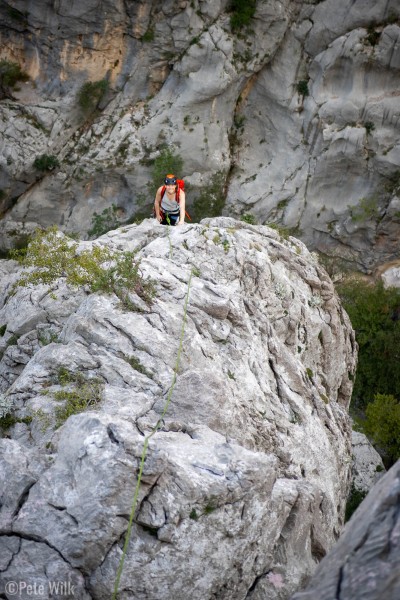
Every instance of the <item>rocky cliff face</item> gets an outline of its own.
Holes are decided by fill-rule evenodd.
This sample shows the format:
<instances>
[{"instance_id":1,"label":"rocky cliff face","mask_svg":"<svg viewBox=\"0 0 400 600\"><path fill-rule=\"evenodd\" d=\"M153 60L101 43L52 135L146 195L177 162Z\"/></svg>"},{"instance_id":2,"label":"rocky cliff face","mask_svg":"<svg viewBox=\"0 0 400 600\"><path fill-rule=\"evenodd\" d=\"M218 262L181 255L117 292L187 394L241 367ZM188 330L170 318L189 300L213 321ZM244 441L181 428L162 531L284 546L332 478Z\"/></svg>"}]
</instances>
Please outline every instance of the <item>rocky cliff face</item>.
<instances>
[{"instance_id":1,"label":"rocky cliff face","mask_svg":"<svg viewBox=\"0 0 400 600\"><path fill-rule=\"evenodd\" d=\"M189 295L182 353L173 394L159 431L150 440L132 533L121 581L121 598L222 600L274 598L284 600L304 583L340 534L350 478L351 444L347 411L355 366L354 335L327 275L303 244L293 238L285 240L272 230L223 217L169 230L149 220L107 234L95 242L81 242L77 252L96 246L139 251L143 276L157 280L157 294L151 307L132 292L128 311L116 296L69 289L62 278L51 284L9 292L21 269L16 263L2 260L0 376L3 412L6 405L14 418L1 439L1 594L9 581L38 581L47 591L50 581L72 581L76 597L109 600L118 567L144 441L162 414L176 367L185 296ZM60 411L71 397L90 400L88 408L60 423Z\"/></svg>"},{"instance_id":2,"label":"rocky cliff face","mask_svg":"<svg viewBox=\"0 0 400 600\"><path fill-rule=\"evenodd\" d=\"M400 595L399 526L400 483L400 462L397 462L373 489L351 519L338 543L320 564L307 590L294 595L292 600L317 600L321 598L332 600L339 598L343 600L396 600Z\"/></svg>"},{"instance_id":3,"label":"rocky cliff face","mask_svg":"<svg viewBox=\"0 0 400 600\"><path fill-rule=\"evenodd\" d=\"M399 106L400 60L399 31L400 8L397 0L283 0L260 0L248 27L232 28L230 3L224 0L113 2L105 0L80 3L11 0L1 3L1 57L19 63L32 78L0 104L4 151L0 160L3 247L13 245L37 225L59 224L64 230L87 234L94 213L116 204L121 221L145 212L155 193L146 186L151 176L151 163L165 146L184 158L182 174L192 186L189 198L192 203L202 190L211 199L225 200L225 214L251 213L262 222L275 221L296 231L311 247L346 259L366 270L397 257L400 216L399 181ZM77 110L77 93L84 83L108 79L109 90L90 119ZM61 168L45 173L33 169L34 159L45 153L57 157Z\"/></svg>"}]
</instances>

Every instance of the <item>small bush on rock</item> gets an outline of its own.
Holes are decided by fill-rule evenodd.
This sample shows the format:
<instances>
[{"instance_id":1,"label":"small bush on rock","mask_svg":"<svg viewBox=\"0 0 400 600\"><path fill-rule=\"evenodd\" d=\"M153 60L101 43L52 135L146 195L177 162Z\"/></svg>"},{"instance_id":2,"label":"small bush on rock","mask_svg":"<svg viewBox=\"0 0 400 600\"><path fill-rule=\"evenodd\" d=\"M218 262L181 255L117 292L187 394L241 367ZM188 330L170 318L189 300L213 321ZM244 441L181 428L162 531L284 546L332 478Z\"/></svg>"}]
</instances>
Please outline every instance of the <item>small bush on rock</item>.
<instances>
[{"instance_id":1,"label":"small bush on rock","mask_svg":"<svg viewBox=\"0 0 400 600\"><path fill-rule=\"evenodd\" d=\"M256 7L256 0L231 0L230 5L230 9L231 15L230 22L232 31L238 31L244 27L248 27L255 13Z\"/></svg>"},{"instance_id":2,"label":"small bush on rock","mask_svg":"<svg viewBox=\"0 0 400 600\"><path fill-rule=\"evenodd\" d=\"M64 370L63 377L59 379L63 386L70 386L70 389L64 389L56 391L52 395L56 401L63 402L62 406L56 407L55 413L56 419L56 427L60 427L71 415L86 411L96 406L102 399L103 385L101 381L97 379L93 379L85 378L82 373L72 373Z\"/></svg>"},{"instance_id":3,"label":"small bush on rock","mask_svg":"<svg viewBox=\"0 0 400 600\"><path fill-rule=\"evenodd\" d=\"M306 80L302 80L298 82L296 86L296 89L299 95L300 95L304 98L309 95L308 83Z\"/></svg>"},{"instance_id":4,"label":"small bush on rock","mask_svg":"<svg viewBox=\"0 0 400 600\"><path fill-rule=\"evenodd\" d=\"M83 84L78 93L78 104L84 113L92 113L98 108L109 88L109 82L105 79L93 82L90 81Z\"/></svg>"},{"instance_id":5,"label":"small bush on rock","mask_svg":"<svg viewBox=\"0 0 400 600\"><path fill-rule=\"evenodd\" d=\"M78 244L60 233L53 227L46 231L38 231L26 249L21 251L15 251L12 256L20 261L26 268L34 268L23 272L14 287L44 284L49 285L59 278L65 278L67 284L73 287L87 287L92 292L115 293L123 304L129 292L134 292L150 305L155 295L155 285L153 281L143 277L140 268L140 260L136 258L135 253L115 251L107 247L94 246L90 249L78 252Z\"/></svg>"},{"instance_id":6,"label":"small bush on rock","mask_svg":"<svg viewBox=\"0 0 400 600\"><path fill-rule=\"evenodd\" d=\"M33 164L34 168L40 171L51 171L58 167L59 167L59 162L56 156L47 154L43 154L36 158Z\"/></svg>"}]
</instances>

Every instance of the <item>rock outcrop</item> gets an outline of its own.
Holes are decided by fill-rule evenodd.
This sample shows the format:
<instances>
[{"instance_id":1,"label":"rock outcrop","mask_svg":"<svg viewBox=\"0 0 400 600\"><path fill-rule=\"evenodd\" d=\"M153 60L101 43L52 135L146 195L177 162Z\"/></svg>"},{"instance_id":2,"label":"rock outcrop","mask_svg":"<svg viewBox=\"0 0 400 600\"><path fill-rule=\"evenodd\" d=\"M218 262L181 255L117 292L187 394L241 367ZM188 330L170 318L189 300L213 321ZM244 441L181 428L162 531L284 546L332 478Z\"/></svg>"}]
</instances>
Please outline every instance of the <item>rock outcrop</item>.
<instances>
[{"instance_id":1,"label":"rock outcrop","mask_svg":"<svg viewBox=\"0 0 400 600\"><path fill-rule=\"evenodd\" d=\"M98 245L120 250L137 250L143 275L157 280L157 294L151 307L132 292L128 311L116 296L69 289L61 278L50 285L9 291L21 268L15 263L2 261L1 349L0 376L3 408L8 403L13 419L1 441L0 555L2 559L0 595L9 581L35 581L47 590L51 582L69 580L75 587L75 597L110 600L129 518L145 438L163 414L160 429L149 441L132 533L120 585L120 598L155 600L170 599L286 599L303 584L340 534L351 476L351 433L347 412L356 360L354 334L327 275L303 244L294 238L284 239L274 230L221 217L170 229L151 220L108 233L94 242L80 242L79 251ZM60 411L70 397L90 399L88 408L59 423ZM185 299L189 295L180 364L176 370ZM177 377L166 415L164 410L175 372Z\"/></svg>"},{"instance_id":2,"label":"rock outcrop","mask_svg":"<svg viewBox=\"0 0 400 600\"><path fill-rule=\"evenodd\" d=\"M310 247L340 257L367 271L397 257L400 222L399 167L400 6L397 0L269 0L258 3L249 25L237 30L231 24L230 4L225 0L112 2L103 0L82 3L44 2L27 5L23 0L14 0L11 8L6 2L0 4L0 58L17 62L32 78L0 103L0 129L5 146L0 161L0 202L3 249L19 243L38 225L58 224L65 231L87 236L94 216L115 205L121 222L140 214L146 216L154 194L151 165L165 147L183 159L182 174L191 185L190 204L203 193L223 204L227 215L253 214L261 223L275 221L297 233ZM108 90L91 114L81 114L77 101L78 92L85 83L107 80ZM33 168L34 160L44 154L58 158L61 167L45 172Z\"/></svg>"},{"instance_id":3,"label":"rock outcrop","mask_svg":"<svg viewBox=\"0 0 400 600\"><path fill-rule=\"evenodd\" d=\"M353 515L339 541L334 548L323 560L317 569L306 591L297 593L293 596L292 600L368 600L397 600L400 595L400 559L399 536L400 476L400 462L397 462L375 486Z\"/></svg>"},{"instance_id":4,"label":"rock outcrop","mask_svg":"<svg viewBox=\"0 0 400 600\"><path fill-rule=\"evenodd\" d=\"M376 484L386 471L381 457L371 444L366 436L360 432L352 431L352 451L353 455L352 476L352 482L355 489L366 494Z\"/></svg>"}]
</instances>

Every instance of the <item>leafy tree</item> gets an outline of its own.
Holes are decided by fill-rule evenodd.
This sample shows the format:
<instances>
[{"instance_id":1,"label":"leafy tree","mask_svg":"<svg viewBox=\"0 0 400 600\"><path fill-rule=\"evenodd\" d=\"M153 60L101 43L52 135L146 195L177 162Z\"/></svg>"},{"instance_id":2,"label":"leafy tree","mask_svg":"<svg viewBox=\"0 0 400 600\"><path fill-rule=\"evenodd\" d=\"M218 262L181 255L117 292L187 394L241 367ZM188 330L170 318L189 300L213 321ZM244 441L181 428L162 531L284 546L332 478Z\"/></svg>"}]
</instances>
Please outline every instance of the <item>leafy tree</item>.
<instances>
[{"instance_id":1,"label":"leafy tree","mask_svg":"<svg viewBox=\"0 0 400 600\"><path fill-rule=\"evenodd\" d=\"M371 437L372 441L389 461L389 466L395 462L400 456L400 404L393 395L379 394L375 395L374 401L367 406L366 411L366 419L363 423L363 428L366 434Z\"/></svg>"},{"instance_id":2,"label":"leafy tree","mask_svg":"<svg viewBox=\"0 0 400 600\"><path fill-rule=\"evenodd\" d=\"M359 277L351 279L337 287L345 309L349 315L359 347L358 365L352 399L352 408L358 410L364 410L367 405L374 400L375 394L387 394L396 396L400 391L400 290L393 288L385 289L382 282L371 284Z\"/></svg>"}]
</instances>

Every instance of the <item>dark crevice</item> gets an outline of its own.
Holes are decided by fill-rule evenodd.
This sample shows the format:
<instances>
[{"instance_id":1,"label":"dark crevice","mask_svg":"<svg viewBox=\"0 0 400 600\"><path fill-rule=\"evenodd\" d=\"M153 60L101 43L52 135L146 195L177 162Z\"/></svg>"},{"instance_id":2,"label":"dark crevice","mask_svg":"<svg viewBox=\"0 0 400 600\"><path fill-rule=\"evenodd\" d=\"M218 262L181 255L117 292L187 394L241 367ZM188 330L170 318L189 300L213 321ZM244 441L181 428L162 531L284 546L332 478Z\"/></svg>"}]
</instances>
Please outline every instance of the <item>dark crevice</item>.
<instances>
[{"instance_id":1,"label":"dark crevice","mask_svg":"<svg viewBox=\"0 0 400 600\"><path fill-rule=\"evenodd\" d=\"M341 600L341 590L343 582L344 576L344 572L343 574L344 568L344 566L343 566L339 568L337 584L336 591L335 600Z\"/></svg>"},{"instance_id":2,"label":"dark crevice","mask_svg":"<svg viewBox=\"0 0 400 600\"><path fill-rule=\"evenodd\" d=\"M18 555L20 551L22 542L21 539L18 539L19 545L18 544L18 549L14 552L13 552L9 562L8 563L4 568L5 569L0 569L0 573L6 572L12 563L14 559L14 557ZM9 537L13 537L11 536L6 536Z\"/></svg>"},{"instance_id":3,"label":"dark crevice","mask_svg":"<svg viewBox=\"0 0 400 600\"><path fill-rule=\"evenodd\" d=\"M7 534L1 534L10 537L17 537L23 540L31 541L36 543L40 543L45 545L55 552L56 552L59 557L74 570L77 570L62 553L59 549L51 544L46 540L36 535L17 532L12 531Z\"/></svg>"},{"instance_id":4,"label":"dark crevice","mask_svg":"<svg viewBox=\"0 0 400 600\"><path fill-rule=\"evenodd\" d=\"M76 526L79 526L79 522L78 521L74 516L69 513L66 507L60 506L55 505L49 502L48 501L48 505L58 511L63 512L67 512L65 513L69 516Z\"/></svg>"},{"instance_id":5,"label":"dark crevice","mask_svg":"<svg viewBox=\"0 0 400 600\"><path fill-rule=\"evenodd\" d=\"M36 483L38 481L34 480L28 484L27 485L21 495L16 508L13 514L12 515L12 520L16 519L23 505L24 505L28 498L30 490Z\"/></svg>"},{"instance_id":6,"label":"dark crevice","mask_svg":"<svg viewBox=\"0 0 400 600\"><path fill-rule=\"evenodd\" d=\"M255 579L250 587L247 592L246 597L251 593L254 591L261 579L265 578L268 574L270 572L269 570L255 578Z\"/></svg>"},{"instance_id":7,"label":"dark crevice","mask_svg":"<svg viewBox=\"0 0 400 600\"><path fill-rule=\"evenodd\" d=\"M120 440L118 440L113 430L111 425L109 424L107 427L107 433L112 443L119 445L120 445Z\"/></svg>"}]
</instances>

